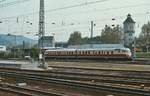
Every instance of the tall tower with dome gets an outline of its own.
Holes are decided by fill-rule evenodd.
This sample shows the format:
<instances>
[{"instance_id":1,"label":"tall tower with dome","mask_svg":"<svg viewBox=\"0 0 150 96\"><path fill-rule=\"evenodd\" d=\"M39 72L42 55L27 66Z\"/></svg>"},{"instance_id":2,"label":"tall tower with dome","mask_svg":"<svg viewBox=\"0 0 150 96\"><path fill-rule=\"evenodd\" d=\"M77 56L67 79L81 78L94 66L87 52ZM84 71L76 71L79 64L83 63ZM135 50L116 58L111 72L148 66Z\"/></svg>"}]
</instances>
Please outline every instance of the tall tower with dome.
<instances>
[{"instance_id":1,"label":"tall tower with dome","mask_svg":"<svg viewBox=\"0 0 150 96\"><path fill-rule=\"evenodd\" d=\"M130 48L132 48L133 43L134 45L135 33L135 21L131 18L131 14L129 14L128 13L127 18L123 23L124 31L124 46Z\"/></svg>"}]
</instances>

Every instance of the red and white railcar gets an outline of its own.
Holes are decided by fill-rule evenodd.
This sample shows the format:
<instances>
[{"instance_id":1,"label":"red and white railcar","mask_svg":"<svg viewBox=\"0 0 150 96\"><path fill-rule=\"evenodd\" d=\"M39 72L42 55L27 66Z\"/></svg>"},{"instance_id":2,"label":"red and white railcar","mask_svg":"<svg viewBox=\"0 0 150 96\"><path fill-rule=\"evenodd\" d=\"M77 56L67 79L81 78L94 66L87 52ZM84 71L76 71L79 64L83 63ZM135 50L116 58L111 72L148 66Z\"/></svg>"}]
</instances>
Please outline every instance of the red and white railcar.
<instances>
[{"instance_id":1,"label":"red and white railcar","mask_svg":"<svg viewBox=\"0 0 150 96\"><path fill-rule=\"evenodd\" d=\"M67 48L63 49L54 49L46 50L45 53L45 58L48 59L131 59L131 51L127 48L96 48L92 49L94 48L84 49L70 49Z\"/></svg>"}]
</instances>

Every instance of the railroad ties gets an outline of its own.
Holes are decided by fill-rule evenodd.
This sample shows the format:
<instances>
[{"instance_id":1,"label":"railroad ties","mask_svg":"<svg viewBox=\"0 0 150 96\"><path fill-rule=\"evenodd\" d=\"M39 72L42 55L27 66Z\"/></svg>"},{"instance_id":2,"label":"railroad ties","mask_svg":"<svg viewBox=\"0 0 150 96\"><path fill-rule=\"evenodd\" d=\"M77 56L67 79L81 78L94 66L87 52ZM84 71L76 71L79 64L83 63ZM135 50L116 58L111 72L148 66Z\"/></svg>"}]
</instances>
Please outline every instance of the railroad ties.
<instances>
[{"instance_id":1,"label":"railroad ties","mask_svg":"<svg viewBox=\"0 0 150 96\"><path fill-rule=\"evenodd\" d=\"M87 71L79 69L77 71L77 69L73 71L73 68L70 72L68 71L58 70L40 71L27 70L13 69L7 69L2 68L4 69L0 69L1 73L0 73L2 77L23 78L22 79L26 80L30 80L34 81L43 82L49 84L56 84L74 87L77 87L83 89L96 90L100 90L119 93L127 94L131 94L135 96L141 95L144 96L150 96L150 89L148 89L150 84L149 82L150 78L148 77L150 74L150 72L140 72L132 71L106 70L99 70L95 70L96 73L94 73L94 70L87 73ZM16 85L15 88L18 88ZM59 95L57 96L61 96L63 95Z\"/></svg>"}]
</instances>

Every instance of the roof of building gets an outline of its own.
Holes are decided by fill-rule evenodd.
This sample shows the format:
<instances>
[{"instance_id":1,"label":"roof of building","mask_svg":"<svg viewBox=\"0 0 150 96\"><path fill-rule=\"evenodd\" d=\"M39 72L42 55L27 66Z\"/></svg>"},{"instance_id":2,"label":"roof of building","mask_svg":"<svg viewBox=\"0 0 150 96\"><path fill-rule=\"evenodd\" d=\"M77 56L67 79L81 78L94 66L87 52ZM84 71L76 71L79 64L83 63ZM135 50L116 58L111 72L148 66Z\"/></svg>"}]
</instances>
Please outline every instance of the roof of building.
<instances>
[{"instance_id":1,"label":"roof of building","mask_svg":"<svg viewBox=\"0 0 150 96\"><path fill-rule=\"evenodd\" d=\"M95 48L123 48L125 47L121 44L85 44L81 45L72 45L67 48L73 48L82 49Z\"/></svg>"},{"instance_id":2,"label":"roof of building","mask_svg":"<svg viewBox=\"0 0 150 96\"><path fill-rule=\"evenodd\" d=\"M131 14L129 14L128 13L127 18L124 22L125 23L135 23L135 21L131 18Z\"/></svg>"},{"instance_id":3,"label":"roof of building","mask_svg":"<svg viewBox=\"0 0 150 96\"><path fill-rule=\"evenodd\" d=\"M88 51L101 50L123 50L130 51L129 48L128 48L122 47L124 48L90 48L82 49L68 48L64 48L56 49L58 48L46 50L48 52L49 51L53 52L51 51Z\"/></svg>"},{"instance_id":4,"label":"roof of building","mask_svg":"<svg viewBox=\"0 0 150 96\"><path fill-rule=\"evenodd\" d=\"M49 40L53 40L54 38L54 36L44 36L39 39Z\"/></svg>"}]
</instances>

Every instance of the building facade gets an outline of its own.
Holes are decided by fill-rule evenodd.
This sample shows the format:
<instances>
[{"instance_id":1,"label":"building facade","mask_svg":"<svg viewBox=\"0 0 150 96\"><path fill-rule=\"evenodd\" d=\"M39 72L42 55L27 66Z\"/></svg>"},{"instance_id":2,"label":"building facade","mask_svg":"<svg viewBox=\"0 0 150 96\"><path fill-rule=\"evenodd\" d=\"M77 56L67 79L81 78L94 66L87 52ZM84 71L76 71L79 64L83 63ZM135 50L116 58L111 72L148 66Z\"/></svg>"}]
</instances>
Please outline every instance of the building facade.
<instances>
[{"instance_id":1,"label":"building facade","mask_svg":"<svg viewBox=\"0 0 150 96\"><path fill-rule=\"evenodd\" d=\"M45 37L41 37L39 40L39 47L42 48L46 49L50 48L55 47L55 43L54 36L43 36Z\"/></svg>"},{"instance_id":2,"label":"building facade","mask_svg":"<svg viewBox=\"0 0 150 96\"><path fill-rule=\"evenodd\" d=\"M129 15L128 13L127 18L124 22L123 24L124 26L124 46L127 47L131 48L134 43L135 35L135 21L132 19L130 13Z\"/></svg>"}]
</instances>

